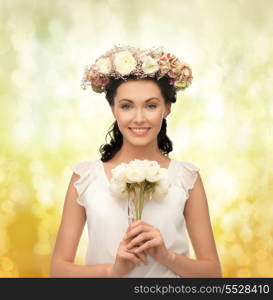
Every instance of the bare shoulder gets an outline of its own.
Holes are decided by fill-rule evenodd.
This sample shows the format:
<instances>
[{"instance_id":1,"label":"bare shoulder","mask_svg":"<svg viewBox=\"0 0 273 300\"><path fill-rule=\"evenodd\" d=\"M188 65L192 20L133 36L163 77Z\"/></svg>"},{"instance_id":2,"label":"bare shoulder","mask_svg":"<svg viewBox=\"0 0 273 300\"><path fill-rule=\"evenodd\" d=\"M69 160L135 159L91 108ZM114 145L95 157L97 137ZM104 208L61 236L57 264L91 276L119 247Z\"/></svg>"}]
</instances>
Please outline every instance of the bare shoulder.
<instances>
[{"instance_id":1,"label":"bare shoulder","mask_svg":"<svg viewBox=\"0 0 273 300\"><path fill-rule=\"evenodd\" d=\"M73 172L71 176L69 184L67 190L66 194L65 201L64 205L67 206L71 207L73 211L80 209L83 210L84 207L77 202L77 200L79 196L75 183L79 180L81 176L74 172Z\"/></svg>"},{"instance_id":2,"label":"bare shoulder","mask_svg":"<svg viewBox=\"0 0 273 300\"><path fill-rule=\"evenodd\" d=\"M72 200L72 198L76 199L78 196L77 191L74 184L80 177L80 175L79 175L74 172L73 172L70 178L70 179L67 189L66 193L65 202L70 201L68 200Z\"/></svg>"},{"instance_id":3,"label":"bare shoulder","mask_svg":"<svg viewBox=\"0 0 273 300\"><path fill-rule=\"evenodd\" d=\"M195 182L192 189L189 190L189 197L185 205L184 213L186 220L190 221L189 220L190 216L192 218L196 216L193 214L202 213L204 214L208 213L208 203L205 190L201 176L199 172L197 170L196 174L197 174Z\"/></svg>"},{"instance_id":4,"label":"bare shoulder","mask_svg":"<svg viewBox=\"0 0 273 300\"><path fill-rule=\"evenodd\" d=\"M76 174L78 173L73 172L70 179L69 186L72 185L73 186L76 181L80 178L80 175Z\"/></svg>"},{"instance_id":5,"label":"bare shoulder","mask_svg":"<svg viewBox=\"0 0 273 300\"><path fill-rule=\"evenodd\" d=\"M205 189L203 183L203 181L199 172L200 171L196 171L196 179L193 187L190 191L189 189L189 200L195 197L198 195L206 196L205 193Z\"/></svg>"}]
</instances>

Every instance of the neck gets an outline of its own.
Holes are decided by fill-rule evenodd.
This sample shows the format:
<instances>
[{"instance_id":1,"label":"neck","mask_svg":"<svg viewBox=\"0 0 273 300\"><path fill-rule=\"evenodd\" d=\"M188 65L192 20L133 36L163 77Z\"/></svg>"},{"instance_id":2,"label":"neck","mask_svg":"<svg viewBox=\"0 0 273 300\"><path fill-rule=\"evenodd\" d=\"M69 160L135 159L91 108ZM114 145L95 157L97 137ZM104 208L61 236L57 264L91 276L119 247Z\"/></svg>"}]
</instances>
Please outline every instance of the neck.
<instances>
[{"instance_id":1,"label":"neck","mask_svg":"<svg viewBox=\"0 0 273 300\"><path fill-rule=\"evenodd\" d=\"M153 144L153 145L138 146L130 144L124 142L120 150L116 153L115 158L116 162L123 162L127 163L132 160L136 159L145 160L158 160L158 161L162 160L166 156L161 153L157 145Z\"/></svg>"}]
</instances>

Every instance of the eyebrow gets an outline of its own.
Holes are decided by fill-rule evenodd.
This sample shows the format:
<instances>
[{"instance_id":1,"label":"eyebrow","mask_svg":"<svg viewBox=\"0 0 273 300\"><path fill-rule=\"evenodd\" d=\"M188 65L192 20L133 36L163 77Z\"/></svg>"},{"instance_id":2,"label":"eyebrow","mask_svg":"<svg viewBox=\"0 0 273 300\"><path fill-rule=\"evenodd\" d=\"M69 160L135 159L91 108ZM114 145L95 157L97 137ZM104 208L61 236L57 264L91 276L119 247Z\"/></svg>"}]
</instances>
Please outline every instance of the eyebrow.
<instances>
[{"instance_id":1,"label":"eyebrow","mask_svg":"<svg viewBox=\"0 0 273 300\"><path fill-rule=\"evenodd\" d=\"M160 101L157 97L150 97L152 98L148 98L148 99L144 101L147 102L154 99ZM133 101L129 99L123 98L125 99L120 99L119 102L123 101L127 101L133 103Z\"/></svg>"}]
</instances>

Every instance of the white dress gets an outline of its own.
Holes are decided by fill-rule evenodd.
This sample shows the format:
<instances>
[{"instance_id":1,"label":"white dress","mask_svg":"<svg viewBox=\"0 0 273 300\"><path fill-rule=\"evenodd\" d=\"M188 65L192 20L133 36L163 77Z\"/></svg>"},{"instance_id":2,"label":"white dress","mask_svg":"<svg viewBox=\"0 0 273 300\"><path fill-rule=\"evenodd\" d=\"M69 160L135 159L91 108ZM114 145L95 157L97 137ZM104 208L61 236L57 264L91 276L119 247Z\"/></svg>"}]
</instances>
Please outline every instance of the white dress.
<instances>
[{"instance_id":1,"label":"white dress","mask_svg":"<svg viewBox=\"0 0 273 300\"><path fill-rule=\"evenodd\" d=\"M85 259L86 265L114 263L118 247L128 227L127 201L116 198L110 193L109 188L110 183L106 175L102 161L100 159L89 161L83 161L70 166L71 170L81 176L74 184L78 194L77 203L84 207L86 211L88 232L88 246ZM168 168L168 175L170 186L167 195L160 201L152 200L145 203L142 215L142 219L153 226L159 228L167 248L178 253L189 256L189 247L184 217L183 212L185 203L189 196L188 190L193 188L195 182L197 177L197 173L200 169L192 163L188 162L171 159ZM141 265L134 268L126 277L179 277L176 273L147 255L148 265Z\"/></svg>"}]
</instances>

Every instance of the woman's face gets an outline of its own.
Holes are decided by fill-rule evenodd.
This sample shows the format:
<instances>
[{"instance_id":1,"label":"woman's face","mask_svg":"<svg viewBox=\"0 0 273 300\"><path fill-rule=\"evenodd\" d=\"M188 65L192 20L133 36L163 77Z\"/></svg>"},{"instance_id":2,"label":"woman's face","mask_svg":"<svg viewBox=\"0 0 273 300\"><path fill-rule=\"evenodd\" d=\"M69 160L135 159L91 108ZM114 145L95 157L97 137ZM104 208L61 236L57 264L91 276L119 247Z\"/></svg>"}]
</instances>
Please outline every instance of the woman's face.
<instances>
[{"instance_id":1,"label":"woman's face","mask_svg":"<svg viewBox=\"0 0 273 300\"><path fill-rule=\"evenodd\" d=\"M170 104L165 104L160 88L155 82L146 80L129 80L122 83L117 89L116 95L114 99L114 104L111 108L114 116L116 119L120 130L123 136L123 139L127 140L130 144L143 145L148 144L156 140L162 124L162 120L170 113Z\"/></svg>"}]
</instances>

